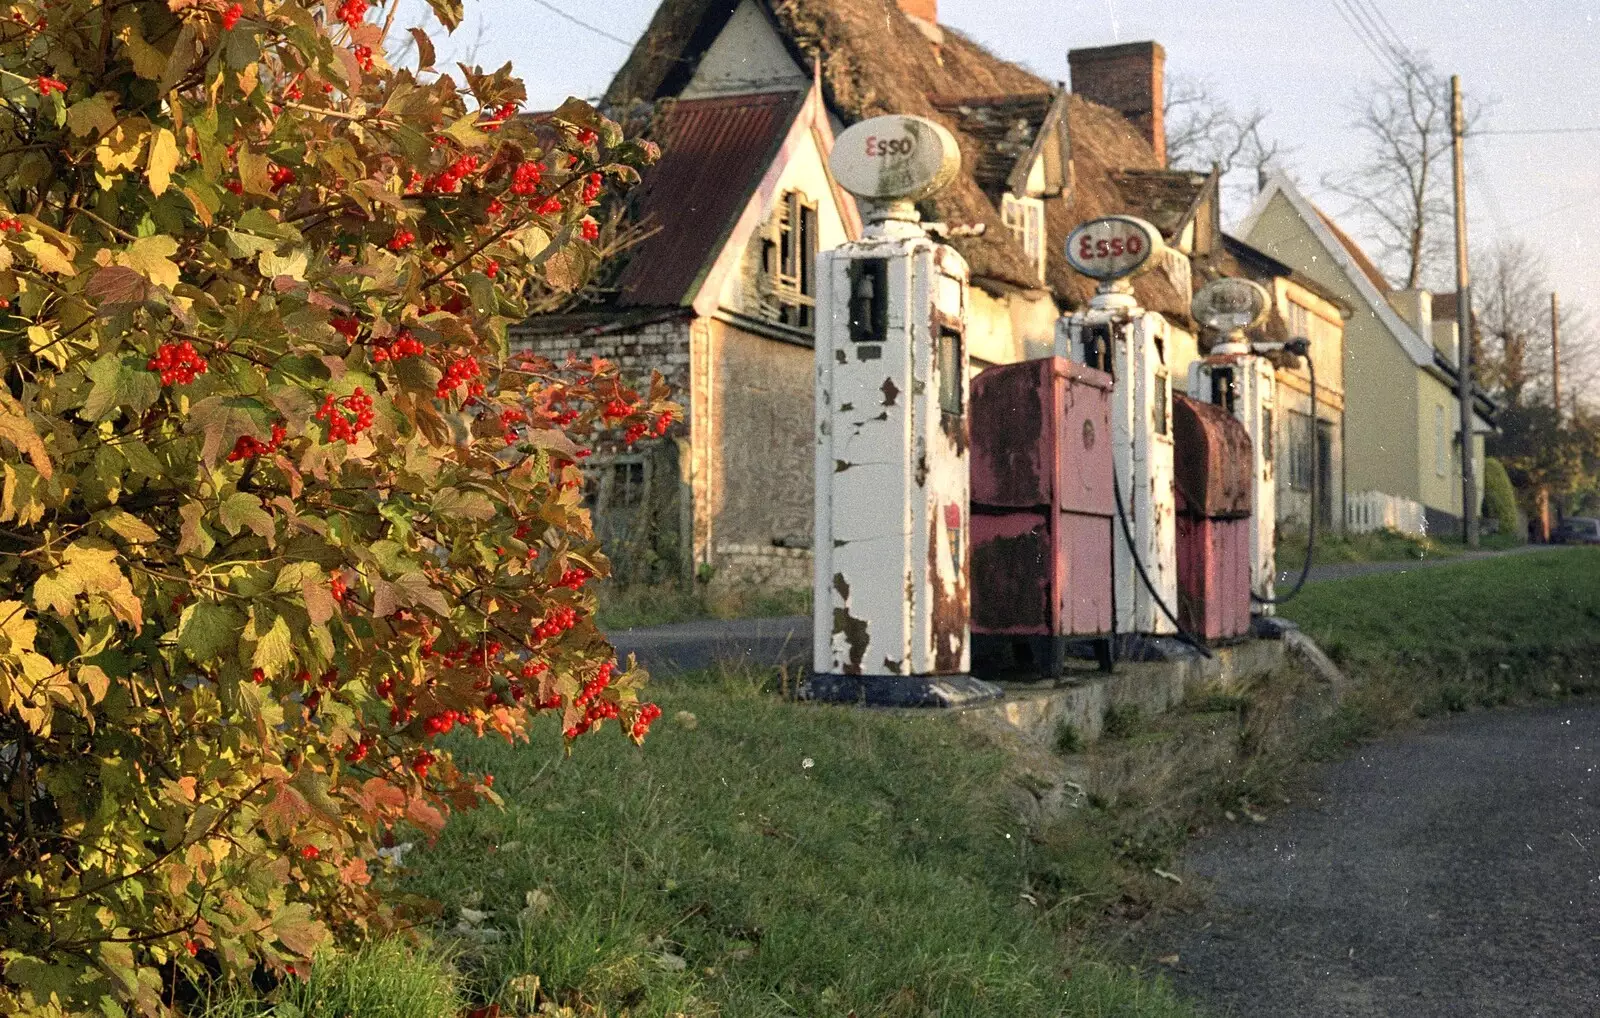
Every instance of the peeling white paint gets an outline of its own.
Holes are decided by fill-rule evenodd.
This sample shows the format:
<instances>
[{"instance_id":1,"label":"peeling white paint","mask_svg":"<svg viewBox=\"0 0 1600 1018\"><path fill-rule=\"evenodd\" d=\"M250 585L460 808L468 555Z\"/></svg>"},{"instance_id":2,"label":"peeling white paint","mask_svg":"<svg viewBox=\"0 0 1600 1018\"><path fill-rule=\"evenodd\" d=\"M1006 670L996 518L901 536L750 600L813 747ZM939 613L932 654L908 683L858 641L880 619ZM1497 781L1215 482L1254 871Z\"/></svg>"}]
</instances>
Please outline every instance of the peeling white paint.
<instances>
[{"instance_id":1,"label":"peeling white paint","mask_svg":"<svg viewBox=\"0 0 1600 1018\"><path fill-rule=\"evenodd\" d=\"M1140 578L1120 522L1114 520L1113 578L1117 632L1162 635L1176 633L1176 627L1155 599L1177 614L1177 588L1175 494L1173 482L1172 385L1167 357L1171 350L1172 330L1161 315L1138 308L1130 292L1114 291L1097 294L1088 309L1060 319L1055 354L1098 367L1084 343L1099 329L1110 329L1109 369L1115 380L1112 398L1113 464L1134 545L1151 585Z\"/></svg>"},{"instance_id":2,"label":"peeling white paint","mask_svg":"<svg viewBox=\"0 0 1600 1018\"><path fill-rule=\"evenodd\" d=\"M933 243L915 225L886 223L871 236L820 255L816 351L816 436L814 669L821 674L904 675L964 674L969 666L967 403L968 358L965 343L968 267L953 249ZM888 287L882 331L851 334L850 315L852 266L881 261ZM941 365L941 322L948 348Z\"/></svg>"}]
</instances>

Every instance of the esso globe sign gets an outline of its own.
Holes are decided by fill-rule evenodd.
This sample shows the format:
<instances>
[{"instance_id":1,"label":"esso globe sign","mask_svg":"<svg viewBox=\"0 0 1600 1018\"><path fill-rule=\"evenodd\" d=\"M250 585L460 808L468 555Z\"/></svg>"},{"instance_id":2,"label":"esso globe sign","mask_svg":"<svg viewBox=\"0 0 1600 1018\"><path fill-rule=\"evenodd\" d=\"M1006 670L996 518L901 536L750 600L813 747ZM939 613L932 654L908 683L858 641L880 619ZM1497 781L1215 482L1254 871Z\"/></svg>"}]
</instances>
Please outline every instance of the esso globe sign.
<instances>
[{"instance_id":1,"label":"esso globe sign","mask_svg":"<svg viewBox=\"0 0 1600 1018\"><path fill-rule=\"evenodd\" d=\"M1151 224L1135 217L1118 215L1086 221L1070 234L1066 242L1065 253L1069 264L1080 273L1096 280L1113 280L1133 276L1151 266L1155 255L1161 250L1163 243L1159 231Z\"/></svg>"},{"instance_id":2,"label":"esso globe sign","mask_svg":"<svg viewBox=\"0 0 1600 1018\"><path fill-rule=\"evenodd\" d=\"M1271 300L1266 290L1254 281L1238 278L1221 278L1208 283L1196 292L1191 302L1191 313L1194 320L1207 330L1227 334L1250 329L1261 323L1269 314Z\"/></svg>"},{"instance_id":3,"label":"esso globe sign","mask_svg":"<svg viewBox=\"0 0 1600 1018\"><path fill-rule=\"evenodd\" d=\"M960 168L960 149L950 131L928 119L907 115L891 115L872 118L853 125L837 137L829 162L838 185L857 197L869 201L915 201L936 193L951 182Z\"/></svg>"}]
</instances>

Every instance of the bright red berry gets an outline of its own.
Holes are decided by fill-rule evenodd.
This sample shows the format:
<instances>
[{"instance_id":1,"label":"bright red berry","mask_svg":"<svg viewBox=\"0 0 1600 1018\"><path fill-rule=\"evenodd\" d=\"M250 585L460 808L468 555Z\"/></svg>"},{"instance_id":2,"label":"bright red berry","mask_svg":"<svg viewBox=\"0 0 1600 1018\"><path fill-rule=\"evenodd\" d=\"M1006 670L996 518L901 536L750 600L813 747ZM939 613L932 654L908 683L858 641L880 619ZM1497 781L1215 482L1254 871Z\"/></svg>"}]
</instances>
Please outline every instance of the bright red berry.
<instances>
[{"instance_id":1,"label":"bright red berry","mask_svg":"<svg viewBox=\"0 0 1600 1018\"><path fill-rule=\"evenodd\" d=\"M243 15L243 7L241 3L234 3L223 12L221 19L221 23L224 30L232 30Z\"/></svg>"},{"instance_id":2,"label":"bright red berry","mask_svg":"<svg viewBox=\"0 0 1600 1018\"><path fill-rule=\"evenodd\" d=\"M585 216L580 224L580 233L582 238L586 241L592 242L598 240L600 233L599 224L591 217Z\"/></svg>"},{"instance_id":3,"label":"bright red berry","mask_svg":"<svg viewBox=\"0 0 1600 1018\"><path fill-rule=\"evenodd\" d=\"M306 845L301 849L300 853L303 858L309 860L316 860L320 855L320 850L314 845Z\"/></svg>"},{"instance_id":4,"label":"bright red berry","mask_svg":"<svg viewBox=\"0 0 1600 1018\"><path fill-rule=\"evenodd\" d=\"M206 359L198 355L188 340L177 343L164 343L159 346L156 355L147 362L147 369L159 373L162 385L189 384L199 375L206 373L208 367Z\"/></svg>"},{"instance_id":5,"label":"bright red berry","mask_svg":"<svg viewBox=\"0 0 1600 1018\"><path fill-rule=\"evenodd\" d=\"M48 96L53 92L59 92L64 95L69 87L62 81L42 75L37 78L37 88L42 96Z\"/></svg>"}]
</instances>

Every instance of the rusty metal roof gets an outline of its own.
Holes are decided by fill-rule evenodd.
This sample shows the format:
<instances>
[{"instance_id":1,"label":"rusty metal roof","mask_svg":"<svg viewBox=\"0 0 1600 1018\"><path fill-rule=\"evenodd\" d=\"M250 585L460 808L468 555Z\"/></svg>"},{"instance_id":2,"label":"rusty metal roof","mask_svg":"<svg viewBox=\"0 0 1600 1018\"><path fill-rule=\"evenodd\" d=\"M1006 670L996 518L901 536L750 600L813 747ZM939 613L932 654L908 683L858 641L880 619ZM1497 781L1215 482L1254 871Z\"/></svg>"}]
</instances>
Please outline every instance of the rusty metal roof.
<instances>
[{"instance_id":1,"label":"rusty metal roof","mask_svg":"<svg viewBox=\"0 0 1600 1018\"><path fill-rule=\"evenodd\" d=\"M617 281L619 306L671 307L690 303L781 146L806 98L803 92L738 95L666 103L651 136L661 146L661 158L645 175L634 196L633 220L654 232L632 249Z\"/></svg>"}]
</instances>

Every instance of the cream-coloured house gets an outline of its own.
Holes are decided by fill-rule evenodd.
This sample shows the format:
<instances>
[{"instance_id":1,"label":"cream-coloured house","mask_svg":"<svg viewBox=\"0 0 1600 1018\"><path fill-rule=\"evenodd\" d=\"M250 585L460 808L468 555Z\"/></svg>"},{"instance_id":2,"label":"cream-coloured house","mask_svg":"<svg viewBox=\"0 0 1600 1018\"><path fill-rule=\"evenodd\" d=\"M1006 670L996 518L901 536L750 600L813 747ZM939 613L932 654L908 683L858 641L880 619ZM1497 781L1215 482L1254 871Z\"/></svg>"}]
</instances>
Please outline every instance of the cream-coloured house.
<instances>
[{"instance_id":1,"label":"cream-coloured house","mask_svg":"<svg viewBox=\"0 0 1600 1018\"><path fill-rule=\"evenodd\" d=\"M1356 243L1304 197L1286 177L1273 174L1238 232L1247 242L1315 282L1352 312L1344 325L1343 377L1345 489L1353 499L1375 492L1422 505L1430 533L1459 533L1462 510L1458 403L1456 399L1456 323L1432 321L1431 295L1424 291L1395 291ZM1475 405L1472 449L1481 491L1484 435L1492 430L1493 405L1480 394Z\"/></svg>"}]
</instances>

